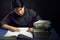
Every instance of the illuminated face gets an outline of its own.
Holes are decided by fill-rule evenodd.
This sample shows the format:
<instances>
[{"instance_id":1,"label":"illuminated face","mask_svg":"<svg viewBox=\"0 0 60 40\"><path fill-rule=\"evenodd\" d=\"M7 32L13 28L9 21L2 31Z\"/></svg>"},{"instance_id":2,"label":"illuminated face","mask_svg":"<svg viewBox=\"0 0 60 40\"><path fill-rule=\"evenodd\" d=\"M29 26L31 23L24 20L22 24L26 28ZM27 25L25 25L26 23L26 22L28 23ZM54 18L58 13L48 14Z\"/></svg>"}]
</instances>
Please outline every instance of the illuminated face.
<instances>
[{"instance_id":1,"label":"illuminated face","mask_svg":"<svg viewBox=\"0 0 60 40\"><path fill-rule=\"evenodd\" d=\"M24 7L20 8L15 8L15 10L14 10L18 15L23 16L25 11L24 8Z\"/></svg>"}]
</instances>

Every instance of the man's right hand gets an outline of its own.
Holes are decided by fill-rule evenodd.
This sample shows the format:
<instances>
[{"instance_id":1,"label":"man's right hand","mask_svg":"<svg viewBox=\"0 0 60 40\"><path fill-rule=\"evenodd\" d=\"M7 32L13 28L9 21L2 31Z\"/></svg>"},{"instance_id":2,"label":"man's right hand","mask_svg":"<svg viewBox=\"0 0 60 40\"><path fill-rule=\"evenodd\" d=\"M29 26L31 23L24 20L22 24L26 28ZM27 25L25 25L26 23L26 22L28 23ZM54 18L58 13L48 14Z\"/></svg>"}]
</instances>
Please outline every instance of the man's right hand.
<instances>
[{"instance_id":1,"label":"man's right hand","mask_svg":"<svg viewBox=\"0 0 60 40\"><path fill-rule=\"evenodd\" d=\"M16 27L8 25L9 24L6 24L2 25L2 28L9 30L13 32L20 32L20 29Z\"/></svg>"},{"instance_id":2,"label":"man's right hand","mask_svg":"<svg viewBox=\"0 0 60 40\"><path fill-rule=\"evenodd\" d=\"M10 31L15 32L20 32L20 29L15 27L12 27Z\"/></svg>"}]
</instances>

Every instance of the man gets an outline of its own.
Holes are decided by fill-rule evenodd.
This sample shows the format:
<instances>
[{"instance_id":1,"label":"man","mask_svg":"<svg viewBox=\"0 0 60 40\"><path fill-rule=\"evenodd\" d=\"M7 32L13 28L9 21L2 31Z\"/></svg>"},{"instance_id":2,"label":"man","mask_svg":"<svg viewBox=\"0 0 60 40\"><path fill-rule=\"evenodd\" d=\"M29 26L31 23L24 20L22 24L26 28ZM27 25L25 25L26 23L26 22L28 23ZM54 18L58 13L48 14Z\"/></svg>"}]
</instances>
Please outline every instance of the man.
<instances>
[{"instance_id":1,"label":"man","mask_svg":"<svg viewBox=\"0 0 60 40\"><path fill-rule=\"evenodd\" d=\"M37 13L31 9L25 8L25 7L22 1L20 0L13 0L12 3L13 13L9 14L5 19L1 21L1 24L2 28L15 32L19 32L20 30L19 31L18 27L26 27L30 28L26 31L29 32L33 32L33 26L32 28L33 24L32 26L33 22L37 21L41 19L39 16L40 15L35 14Z\"/></svg>"},{"instance_id":2,"label":"man","mask_svg":"<svg viewBox=\"0 0 60 40\"><path fill-rule=\"evenodd\" d=\"M28 23L30 23L33 20L33 17L35 17L36 16L35 21L42 19L39 17L39 15L36 14L36 12L31 9L27 9L27 8L25 8L25 6L23 5L23 2L21 0L15 0L12 2L13 13L10 14L8 17L1 22L1 24L3 28L7 29L12 31L19 31L18 27L28 27L29 26ZM32 28L31 26L30 28ZM37 15L37 16L36 15Z\"/></svg>"}]
</instances>

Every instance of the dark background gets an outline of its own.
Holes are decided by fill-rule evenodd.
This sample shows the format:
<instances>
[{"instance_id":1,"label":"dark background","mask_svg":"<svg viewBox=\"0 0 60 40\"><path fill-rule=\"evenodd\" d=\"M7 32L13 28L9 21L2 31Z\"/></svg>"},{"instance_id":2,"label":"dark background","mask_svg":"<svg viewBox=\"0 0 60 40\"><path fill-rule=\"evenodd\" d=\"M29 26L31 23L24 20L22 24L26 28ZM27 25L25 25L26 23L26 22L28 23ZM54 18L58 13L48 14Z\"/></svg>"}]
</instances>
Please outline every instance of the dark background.
<instances>
[{"instance_id":1,"label":"dark background","mask_svg":"<svg viewBox=\"0 0 60 40\"><path fill-rule=\"evenodd\" d=\"M41 17L42 19L46 20L50 20L52 22L51 27L53 27L55 29L59 36L60 36L60 32L59 34L60 30L59 32L60 27L59 29L60 25L59 24L60 19L59 21L60 16L59 18L60 9L60 5L59 7L60 3L58 0L57 1L55 0L23 0L25 5L27 8L31 8L37 12ZM12 12L11 7L11 0L0 0L0 22L11 10Z\"/></svg>"}]
</instances>

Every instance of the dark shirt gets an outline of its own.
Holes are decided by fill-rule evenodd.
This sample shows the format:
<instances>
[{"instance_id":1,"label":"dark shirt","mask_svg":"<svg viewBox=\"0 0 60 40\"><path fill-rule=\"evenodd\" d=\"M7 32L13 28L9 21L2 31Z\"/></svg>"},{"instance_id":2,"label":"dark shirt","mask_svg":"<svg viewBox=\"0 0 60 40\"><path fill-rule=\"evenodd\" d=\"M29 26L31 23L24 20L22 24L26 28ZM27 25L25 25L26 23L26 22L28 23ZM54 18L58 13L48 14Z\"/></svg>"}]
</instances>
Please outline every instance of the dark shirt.
<instances>
[{"instance_id":1,"label":"dark shirt","mask_svg":"<svg viewBox=\"0 0 60 40\"><path fill-rule=\"evenodd\" d=\"M18 15L14 12L12 13L1 22L1 25L6 24L16 27L32 27L33 26L33 22L34 22L41 19L39 16L40 15L37 15L35 11L31 9L25 9L25 12L23 16Z\"/></svg>"}]
</instances>

